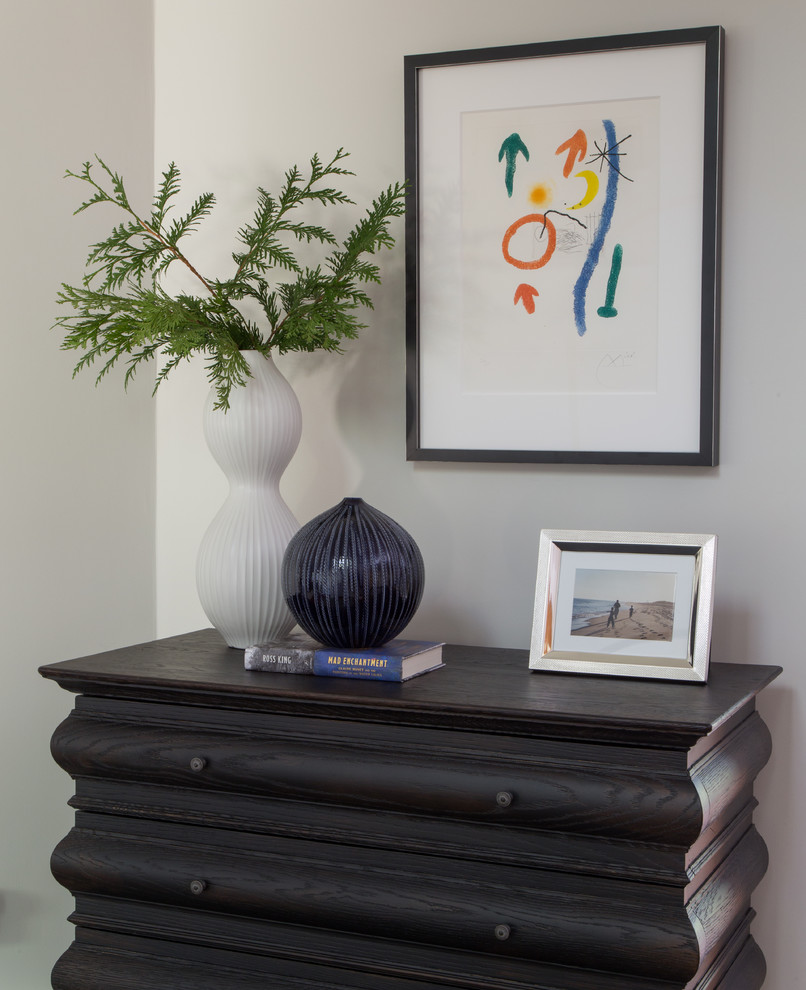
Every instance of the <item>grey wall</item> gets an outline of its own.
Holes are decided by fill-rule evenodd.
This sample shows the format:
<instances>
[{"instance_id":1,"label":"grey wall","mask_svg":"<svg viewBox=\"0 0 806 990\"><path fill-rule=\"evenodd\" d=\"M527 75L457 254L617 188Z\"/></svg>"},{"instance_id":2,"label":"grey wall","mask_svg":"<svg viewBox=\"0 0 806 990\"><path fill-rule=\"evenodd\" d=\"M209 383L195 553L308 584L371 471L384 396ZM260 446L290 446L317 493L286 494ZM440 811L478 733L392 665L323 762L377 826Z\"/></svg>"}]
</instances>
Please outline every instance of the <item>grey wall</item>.
<instances>
[{"instance_id":1,"label":"grey wall","mask_svg":"<svg viewBox=\"0 0 806 990\"><path fill-rule=\"evenodd\" d=\"M150 195L153 154L153 52L151 4L0 0L0 145L0 300L0 627L3 639L0 719L0 985L11 990L42 990L50 985L49 970L73 937L66 919L72 900L49 876L49 853L73 821L66 803L73 785L49 758L49 735L72 706L72 699L36 674L38 665L153 636L155 625L154 570L154 411L148 380L125 398L120 387L94 389L91 378L71 383L72 357L59 352L57 334L49 329L56 315L55 298L60 282L80 279L87 245L103 229L93 217L71 218L81 190L62 179L66 167L77 168L97 151L125 164L135 190Z\"/></svg>"}]
</instances>

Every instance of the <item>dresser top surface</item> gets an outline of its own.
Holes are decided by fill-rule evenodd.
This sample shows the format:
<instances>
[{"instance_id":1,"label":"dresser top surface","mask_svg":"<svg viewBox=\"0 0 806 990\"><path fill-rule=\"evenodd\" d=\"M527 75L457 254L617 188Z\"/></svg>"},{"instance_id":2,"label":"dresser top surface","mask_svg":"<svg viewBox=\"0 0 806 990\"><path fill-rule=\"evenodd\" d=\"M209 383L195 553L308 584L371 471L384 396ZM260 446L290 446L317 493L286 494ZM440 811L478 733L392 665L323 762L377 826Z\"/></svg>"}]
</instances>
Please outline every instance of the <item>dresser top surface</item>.
<instances>
[{"instance_id":1,"label":"dresser top surface","mask_svg":"<svg viewBox=\"0 0 806 990\"><path fill-rule=\"evenodd\" d=\"M712 664L707 685L529 671L527 651L450 645L444 648L445 667L402 683L245 671L242 650L228 648L216 631L209 629L40 667L40 673L70 691L95 696L230 709L249 712L277 712L320 717L573 737L583 725L586 735L641 738L663 745L689 745L740 711L781 671L776 666L720 663Z\"/></svg>"}]
</instances>

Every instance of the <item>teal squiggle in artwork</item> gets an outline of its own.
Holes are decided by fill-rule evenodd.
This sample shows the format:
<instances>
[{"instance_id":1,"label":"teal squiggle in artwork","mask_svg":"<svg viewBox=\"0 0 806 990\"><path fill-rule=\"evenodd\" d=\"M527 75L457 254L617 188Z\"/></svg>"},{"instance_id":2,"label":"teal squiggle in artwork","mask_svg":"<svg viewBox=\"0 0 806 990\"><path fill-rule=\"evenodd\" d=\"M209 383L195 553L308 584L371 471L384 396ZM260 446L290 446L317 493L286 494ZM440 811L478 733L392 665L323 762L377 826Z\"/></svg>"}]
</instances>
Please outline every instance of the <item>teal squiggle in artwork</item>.
<instances>
[{"instance_id":1,"label":"teal squiggle in artwork","mask_svg":"<svg viewBox=\"0 0 806 990\"><path fill-rule=\"evenodd\" d=\"M614 247L612 254L611 269L607 285L605 304L597 309L597 315L603 318L612 318L618 315L618 311L615 307L615 296L622 264L623 254L623 246L618 242Z\"/></svg>"}]
</instances>

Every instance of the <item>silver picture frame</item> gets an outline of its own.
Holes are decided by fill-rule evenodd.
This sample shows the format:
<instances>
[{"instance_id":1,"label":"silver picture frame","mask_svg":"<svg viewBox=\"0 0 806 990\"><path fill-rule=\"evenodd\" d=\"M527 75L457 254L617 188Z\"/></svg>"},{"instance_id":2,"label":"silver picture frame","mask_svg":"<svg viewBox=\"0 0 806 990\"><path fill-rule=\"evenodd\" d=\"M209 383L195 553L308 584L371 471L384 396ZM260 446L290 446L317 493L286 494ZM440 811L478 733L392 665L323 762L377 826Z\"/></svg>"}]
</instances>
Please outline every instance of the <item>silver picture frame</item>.
<instances>
[{"instance_id":1,"label":"silver picture frame","mask_svg":"<svg viewBox=\"0 0 806 990\"><path fill-rule=\"evenodd\" d=\"M535 671L577 673L706 683L709 665L717 539L716 535L633 532L546 530L540 532L534 612L529 667Z\"/></svg>"}]
</instances>

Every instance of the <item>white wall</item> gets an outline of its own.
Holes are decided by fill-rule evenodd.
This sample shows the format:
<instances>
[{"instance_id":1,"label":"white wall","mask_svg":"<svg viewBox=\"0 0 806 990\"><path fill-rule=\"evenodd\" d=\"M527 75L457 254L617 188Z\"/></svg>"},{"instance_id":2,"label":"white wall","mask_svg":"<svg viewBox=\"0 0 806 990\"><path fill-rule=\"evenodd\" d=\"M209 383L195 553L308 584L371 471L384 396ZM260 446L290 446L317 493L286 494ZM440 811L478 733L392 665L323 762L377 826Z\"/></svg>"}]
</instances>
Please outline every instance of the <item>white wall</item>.
<instances>
[{"instance_id":1,"label":"white wall","mask_svg":"<svg viewBox=\"0 0 806 990\"><path fill-rule=\"evenodd\" d=\"M798 630L804 550L802 425L806 411L802 377L806 355L800 287L803 252L797 174L806 152L801 117L806 9L800 0L680 0L674 5L640 0L573 0L560 4L520 0L312 0L297 4L268 0L229 0L227 7L215 0L156 0L156 159L182 163L194 192L212 188L221 202L212 245L200 246L206 262L226 267L232 232L249 214L255 185L275 185L286 165L345 145L360 176L352 188L362 199L403 174L403 54L722 23L727 33L724 198L722 465L715 469L407 464L404 447L404 300L402 243L384 260L385 278L368 333L342 357L300 356L279 361L301 397L305 422L302 445L284 480L285 497L302 522L349 494L360 494L407 526L422 547L428 572L425 600L409 631L450 640L526 648L529 640L538 533L541 527L716 532L720 539L713 659L784 664L785 672L760 705L774 732L775 756L760 780L758 824L772 851L772 867L754 899L759 915L754 930L769 960L768 990L789 990L801 984L806 957L798 926L805 913L806 855L799 837L806 829L806 809L798 771L804 748L806 679ZM200 368L186 368L160 398L158 417L158 630L163 635L206 625L193 588L193 560L200 535L225 495L223 478L204 450L198 419L206 388Z\"/></svg>"},{"instance_id":2,"label":"white wall","mask_svg":"<svg viewBox=\"0 0 806 990\"><path fill-rule=\"evenodd\" d=\"M54 301L61 281L80 280L87 245L108 227L108 218L71 218L82 189L63 179L64 171L101 152L132 177L133 189L150 196L153 161L153 23L150 3L109 4L103 0L0 0L0 90L2 94L0 250L0 375L0 626L3 636L0 736L2 795L0 799L0 985L9 990L45 990L51 966L72 940L71 898L49 875L49 853L72 824L71 781L51 760L49 736L72 706L72 698L36 673L38 665L153 637L155 629L153 528L154 524L154 409L148 380L125 396L118 382L94 390L91 377L71 382L73 357L59 351L59 335L49 329L58 312Z\"/></svg>"}]
</instances>

